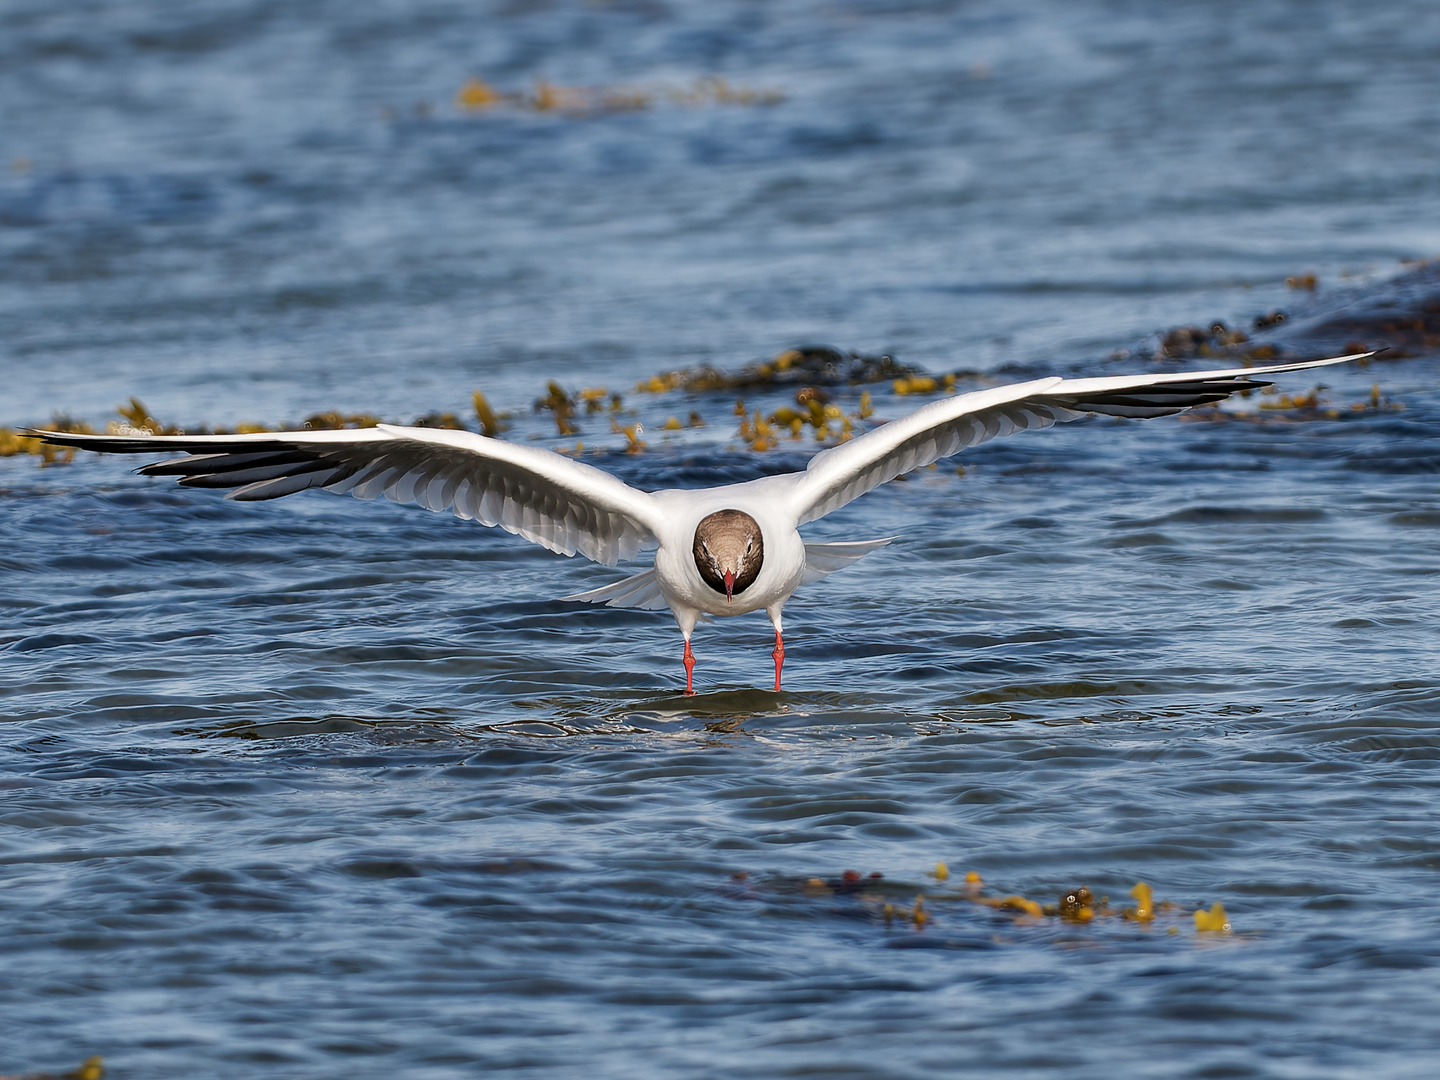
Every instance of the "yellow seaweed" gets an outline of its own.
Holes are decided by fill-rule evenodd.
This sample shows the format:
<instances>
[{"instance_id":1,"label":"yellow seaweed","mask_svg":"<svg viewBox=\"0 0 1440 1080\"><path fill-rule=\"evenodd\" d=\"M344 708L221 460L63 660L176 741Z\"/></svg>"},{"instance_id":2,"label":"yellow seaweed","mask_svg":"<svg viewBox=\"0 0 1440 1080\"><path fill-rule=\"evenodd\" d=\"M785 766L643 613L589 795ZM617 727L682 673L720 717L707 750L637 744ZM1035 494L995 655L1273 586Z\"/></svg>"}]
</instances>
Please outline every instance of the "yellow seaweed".
<instances>
[{"instance_id":1,"label":"yellow seaweed","mask_svg":"<svg viewBox=\"0 0 1440 1080\"><path fill-rule=\"evenodd\" d=\"M433 411L414 420L411 426L420 427L437 428L453 430L466 430L464 425L454 413Z\"/></svg>"},{"instance_id":2,"label":"yellow seaweed","mask_svg":"<svg viewBox=\"0 0 1440 1080\"><path fill-rule=\"evenodd\" d=\"M772 450L778 443L778 437L775 426L763 417L757 408L751 417L742 413L737 430L738 436L756 451Z\"/></svg>"},{"instance_id":3,"label":"yellow seaweed","mask_svg":"<svg viewBox=\"0 0 1440 1080\"><path fill-rule=\"evenodd\" d=\"M637 422L631 425L621 427L620 431L627 437L626 453L636 454L644 452L648 445L643 439L644 429L641 423Z\"/></svg>"},{"instance_id":4,"label":"yellow seaweed","mask_svg":"<svg viewBox=\"0 0 1440 1080\"><path fill-rule=\"evenodd\" d=\"M563 435L579 434L579 429L570 421L576 410L576 402L556 381L552 380L547 383L547 396L536 401L536 410L550 409L554 417L558 434Z\"/></svg>"},{"instance_id":5,"label":"yellow seaweed","mask_svg":"<svg viewBox=\"0 0 1440 1080\"><path fill-rule=\"evenodd\" d=\"M0 1080L103 1080L105 1073L103 1059L99 1056L91 1056L75 1069L62 1073L49 1073L12 1074L0 1076Z\"/></svg>"},{"instance_id":6,"label":"yellow seaweed","mask_svg":"<svg viewBox=\"0 0 1440 1080\"><path fill-rule=\"evenodd\" d=\"M1044 910L1040 904L1019 895L1010 895L1000 899L980 898L976 901L998 909L1011 910L1017 910L1035 917L1040 917L1044 916Z\"/></svg>"},{"instance_id":7,"label":"yellow seaweed","mask_svg":"<svg viewBox=\"0 0 1440 1080\"><path fill-rule=\"evenodd\" d=\"M1130 895L1136 899L1137 903L1135 908L1126 910L1126 916L1142 922L1154 921L1155 913L1153 890L1146 882L1139 882L1130 891Z\"/></svg>"},{"instance_id":8,"label":"yellow seaweed","mask_svg":"<svg viewBox=\"0 0 1440 1080\"><path fill-rule=\"evenodd\" d=\"M573 116L650 108L663 99L674 105L690 107L716 105L762 106L775 104L784 99L783 93L774 89L759 90L746 86L733 86L722 79L697 79L688 87L674 84L574 86L556 84L543 79L536 82L531 94L502 92L478 76L471 76L458 89L454 98L455 108L462 112L482 112L501 106L545 112L561 112Z\"/></svg>"},{"instance_id":9,"label":"yellow seaweed","mask_svg":"<svg viewBox=\"0 0 1440 1080\"><path fill-rule=\"evenodd\" d=\"M73 461L75 454L74 448L56 446L32 436L24 435L8 428L0 428L0 458L22 454L40 457L42 466ZM48 426L50 431L93 434L93 428L82 420L75 420L65 415L55 414Z\"/></svg>"},{"instance_id":10,"label":"yellow seaweed","mask_svg":"<svg viewBox=\"0 0 1440 1080\"><path fill-rule=\"evenodd\" d=\"M609 398L611 411L615 411L618 406L619 395L612 395L606 387L581 388L578 397L585 405L587 415L597 413L606 408L606 399Z\"/></svg>"},{"instance_id":11,"label":"yellow seaweed","mask_svg":"<svg viewBox=\"0 0 1440 1080\"><path fill-rule=\"evenodd\" d=\"M983 896L984 881L976 871L965 872L956 891L938 891L931 897L920 891L911 904L884 896L883 874L876 872L866 875L848 869L834 880L814 877L797 881L805 893L815 897L853 896L874 917L890 929L897 919L919 931L944 913L946 906L967 903L1013 915L1017 927L1035 926L1038 921L1054 917L1073 925L1103 925L1106 919L1149 923L1164 918L1166 934L1178 934L1174 916L1183 917L1183 910L1170 901L1157 902L1151 887L1142 881L1129 890L1137 905L1120 910L1111 908L1109 896L1096 897L1090 888L1082 885L1063 894L1056 903L1041 904L1022 895ZM1222 903L1218 902L1208 911L1193 912L1197 931L1230 933L1232 928ZM948 881L952 872L943 860L925 874L939 885ZM940 905L939 913L933 910L929 900L936 899Z\"/></svg>"},{"instance_id":12,"label":"yellow seaweed","mask_svg":"<svg viewBox=\"0 0 1440 1080\"><path fill-rule=\"evenodd\" d=\"M116 409L126 424L110 424L109 429L127 434L126 427L132 432L137 431L156 435L182 433L178 427L171 425L167 426L155 419L144 404L137 398L132 395L127 406Z\"/></svg>"},{"instance_id":13,"label":"yellow seaweed","mask_svg":"<svg viewBox=\"0 0 1440 1080\"><path fill-rule=\"evenodd\" d=\"M1208 912L1202 909L1194 912L1195 927L1198 932L1230 932L1232 927L1224 908L1223 903L1217 901Z\"/></svg>"},{"instance_id":14,"label":"yellow seaweed","mask_svg":"<svg viewBox=\"0 0 1440 1080\"><path fill-rule=\"evenodd\" d=\"M503 97L483 80L477 77L470 77L456 93L455 104L464 111L485 109L504 101Z\"/></svg>"},{"instance_id":15,"label":"yellow seaweed","mask_svg":"<svg viewBox=\"0 0 1440 1080\"><path fill-rule=\"evenodd\" d=\"M22 454L41 454L44 444L39 439L29 436L21 435L9 428L0 428L0 457L7 457Z\"/></svg>"},{"instance_id":16,"label":"yellow seaweed","mask_svg":"<svg viewBox=\"0 0 1440 1080\"><path fill-rule=\"evenodd\" d=\"M314 430L334 430L352 428L372 428L383 422L381 418L368 414L342 414L334 410L315 414L307 418L301 426L305 429Z\"/></svg>"},{"instance_id":17,"label":"yellow seaweed","mask_svg":"<svg viewBox=\"0 0 1440 1080\"><path fill-rule=\"evenodd\" d=\"M928 376L915 376L911 377L895 379L892 383L892 391L898 395L923 394L934 393L939 387L937 380Z\"/></svg>"},{"instance_id":18,"label":"yellow seaweed","mask_svg":"<svg viewBox=\"0 0 1440 1080\"><path fill-rule=\"evenodd\" d=\"M482 432L485 436L493 438L498 436L500 429L498 420L487 400L481 391L477 389L473 392L473 407Z\"/></svg>"},{"instance_id":19,"label":"yellow seaweed","mask_svg":"<svg viewBox=\"0 0 1440 1080\"><path fill-rule=\"evenodd\" d=\"M1061 917L1073 921L1087 922L1095 917L1094 896L1089 888L1082 886L1061 896L1055 912Z\"/></svg>"}]
</instances>

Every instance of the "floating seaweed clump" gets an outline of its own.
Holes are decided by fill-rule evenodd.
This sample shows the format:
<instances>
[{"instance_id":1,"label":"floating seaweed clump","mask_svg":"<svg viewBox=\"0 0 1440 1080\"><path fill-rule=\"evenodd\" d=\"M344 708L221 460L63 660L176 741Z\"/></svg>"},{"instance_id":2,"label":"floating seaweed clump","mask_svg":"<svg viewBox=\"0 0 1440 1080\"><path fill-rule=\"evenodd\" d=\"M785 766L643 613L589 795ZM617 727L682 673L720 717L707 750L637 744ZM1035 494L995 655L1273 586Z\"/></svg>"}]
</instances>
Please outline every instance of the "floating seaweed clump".
<instances>
[{"instance_id":1,"label":"floating seaweed clump","mask_svg":"<svg viewBox=\"0 0 1440 1080\"><path fill-rule=\"evenodd\" d=\"M1232 928L1222 903L1216 902L1209 911L1200 910L1194 911L1194 921L1197 932L1231 932Z\"/></svg>"},{"instance_id":2,"label":"floating seaweed clump","mask_svg":"<svg viewBox=\"0 0 1440 1080\"><path fill-rule=\"evenodd\" d=\"M649 445L643 440L644 430L643 425L638 422L628 425L622 425L616 420L612 418L611 425L612 432L622 434L626 437L627 442L626 451L630 453L642 453Z\"/></svg>"},{"instance_id":3,"label":"floating seaweed clump","mask_svg":"<svg viewBox=\"0 0 1440 1080\"><path fill-rule=\"evenodd\" d=\"M991 384L992 378L965 370L934 376L883 355L875 356L816 344L787 349L732 371L710 365L662 372L639 382L637 392L662 395L676 390L699 396L743 393L733 406L740 444L759 453L811 436L822 446L843 442L862 432L875 413L870 389L861 390L855 407L854 389L885 382L894 398L954 393L969 386ZM559 438L581 435L583 418L609 414L611 434L624 435L626 452L638 453L647 449L642 421L665 433L667 442L678 432L710 426L700 408L690 408L684 421L677 414L642 417L638 409L627 409L621 395L601 385L572 390L551 379L544 395L533 402L534 414L549 413ZM1404 406L1383 396L1377 384L1369 399L1343 407L1330 404L1317 389L1302 395L1280 395L1266 388L1257 410L1239 412L1213 407L1188 410L1181 418L1196 421L1288 422L1340 418L1352 413L1397 410ZM1192 326L1175 329L1162 336L1155 358L1165 360L1222 353L1241 364L1279 357L1280 346L1250 342L1245 334L1215 322L1208 329ZM1406 300L1397 313L1387 308L1383 327L1410 327L1412 344L1440 343L1440 264L1427 264L1403 278ZM233 427L185 428L190 434L243 434L295 429L324 430L367 428L386 421L378 415L330 410L312 414L299 425L238 424ZM513 415L496 412L480 390L472 395L473 420L450 411L432 411L412 421L415 426L479 431L489 437L501 437ZM179 434L183 429L157 420L140 400L132 397L105 429L114 434ZM74 449L54 447L17 430L0 428L0 457L30 453L46 464L72 461ZM57 415L47 427L62 432L92 432L85 421ZM1273 311L1255 321L1269 329L1287 321L1285 314ZM1376 327L1347 314L1346 328ZM793 404L776 404L775 397L793 392ZM1364 344L1351 340L1346 352L1365 352ZM746 403L745 397L761 398L770 410ZM560 452L581 454L585 447L578 442ZM529 439L543 439L542 432L531 430Z\"/></svg>"},{"instance_id":4,"label":"floating seaweed clump","mask_svg":"<svg viewBox=\"0 0 1440 1080\"><path fill-rule=\"evenodd\" d=\"M919 376L897 379L892 382L892 391L899 396L907 396L913 394L932 394L937 392L942 386L947 389L954 389L957 377L953 374L949 374L938 380L929 376Z\"/></svg>"},{"instance_id":5,"label":"floating seaweed clump","mask_svg":"<svg viewBox=\"0 0 1440 1080\"><path fill-rule=\"evenodd\" d=\"M1261 361L1276 358L1279 350L1272 344L1251 345L1249 336L1242 330L1228 328L1223 322L1215 321L1207 328L1192 325L1174 328L1161 335L1153 355L1154 360L1159 361L1227 355L1237 355L1243 361ZM1272 313L1277 322L1264 325L1273 325L1284 320L1283 313Z\"/></svg>"},{"instance_id":6,"label":"floating seaweed clump","mask_svg":"<svg viewBox=\"0 0 1440 1080\"><path fill-rule=\"evenodd\" d=\"M830 393L818 386L806 386L797 391L794 398L797 408L781 407L765 418L757 408L751 416L743 400L737 401L734 413L740 417L737 435L754 450L772 450L778 443L781 434L788 434L792 440L800 440L807 427L813 430L815 441L826 444L846 441L854 435L856 422L868 419L873 413L870 392L865 390L861 395L857 411L848 415L833 401Z\"/></svg>"},{"instance_id":7,"label":"floating seaweed clump","mask_svg":"<svg viewBox=\"0 0 1440 1080\"><path fill-rule=\"evenodd\" d=\"M371 414L343 414L335 410L330 410L308 416L300 427L307 430L331 430L372 428L385 421ZM416 426L427 426L418 421Z\"/></svg>"},{"instance_id":8,"label":"floating seaweed clump","mask_svg":"<svg viewBox=\"0 0 1440 1080\"><path fill-rule=\"evenodd\" d=\"M370 428L384 422L383 418L367 413L343 413L335 409L313 414L300 424L274 426L257 423L241 423L231 427L215 427L183 428L157 420L138 398L132 396L127 404L116 409L119 419L105 424L105 432L117 435L250 434L284 430L332 430ZM42 465L71 462L74 458L74 448L58 447L13 429L0 427L0 457L28 454L40 457ZM465 430L465 425L455 413L434 411L412 421L413 426ZM96 428L82 420L58 414L44 427L55 432L94 434ZM498 433L501 425L480 393L475 391L476 414L482 428L488 435Z\"/></svg>"},{"instance_id":9,"label":"floating seaweed clump","mask_svg":"<svg viewBox=\"0 0 1440 1080\"><path fill-rule=\"evenodd\" d=\"M22 454L39 456L42 465L71 462L74 457L74 448L56 446L17 432L9 428L0 428L0 457L8 457ZM76 420L64 415L55 415L50 423L49 429L60 432L88 434L93 433L93 428L82 420Z\"/></svg>"},{"instance_id":10,"label":"floating seaweed clump","mask_svg":"<svg viewBox=\"0 0 1440 1080\"><path fill-rule=\"evenodd\" d=\"M478 389L473 392L473 408L481 428L481 433L488 437L498 437L501 430L501 424L499 419L493 411L488 401L483 393Z\"/></svg>"},{"instance_id":11,"label":"floating seaweed clump","mask_svg":"<svg viewBox=\"0 0 1440 1080\"><path fill-rule=\"evenodd\" d=\"M1307 317L1291 319L1284 335L1303 352L1323 355L1327 350L1362 351L1385 349L1390 358L1440 353L1440 259L1414 261L1405 272L1380 285L1356 291L1338 290L1321 305L1312 305Z\"/></svg>"},{"instance_id":12,"label":"floating seaweed clump","mask_svg":"<svg viewBox=\"0 0 1440 1080\"><path fill-rule=\"evenodd\" d=\"M547 396L535 401L535 411L549 410L553 415L558 435L578 434L580 429L572 422L577 406L575 399L562 388L558 382L550 380L547 387Z\"/></svg>"},{"instance_id":13,"label":"floating seaweed clump","mask_svg":"<svg viewBox=\"0 0 1440 1080\"><path fill-rule=\"evenodd\" d=\"M48 1072L2 1075L0 1080L103 1080L105 1073L102 1057L92 1056L75 1069L60 1073Z\"/></svg>"},{"instance_id":14,"label":"floating seaweed clump","mask_svg":"<svg viewBox=\"0 0 1440 1080\"><path fill-rule=\"evenodd\" d=\"M1289 289L1316 296L1295 298L1298 311L1271 309L1250 319L1252 337L1217 320L1205 326L1190 325L1173 328L1152 339L1150 351L1156 362L1178 361L1196 357L1226 357L1247 365L1287 357L1301 360L1348 353L1385 350L1389 359L1440 352L1440 259L1409 261L1406 270L1389 280L1355 289L1320 290L1315 274L1298 274L1285 279ZM1120 350L1115 359L1131 356L1130 351Z\"/></svg>"},{"instance_id":15,"label":"floating seaweed clump","mask_svg":"<svg viewBox=\"0 0 1440 1080\"><path fill-rule=\"evenodd\" d=\"M24 454L39 456L43 465L71 462L74 457L74 448L60 448L9 428L0 428L0 458ZM122 420L110 422L106 430L114 434L140 434L149 435L178 433L180 429L162 424L151 416L148 409L136 397L131 397L128 404L116 410ZM93 434L95 429L83 420L72 418L67 415L55 414L48 426L49 430L68 433Z\"/></svg>"},{"instance_id":16,"label":"floating seaweed clump","mask_svg":"<svg viewBox=\"0 0 1440 1080\"><path fill-rule=\"evenodd\" d=\"M1139 882L1130 891L1134 906L1113 907L1108 896L1098 896L1086 885L1067 890L1051 903L1016 894L991 893L978 873L968 872L955 884L949 884L951 873L942 861L928 875L934 884L924 887L888 880L883 873L848 870L833 878L782 879L769 889L778 898L798 896L807 900L844 898L851 907L842 913L858 914L889 929L907 928L917 931L960 919L965 909L987 909L1011 927L1042 927L1054 923L1073 925L1162 925L1169 935L1178 935L1186 913L1192 916L1196 932L1230 933L1233 929L1222 903L1192 911L1170 901L1156 901L1150 884ZM747 873L733 876L731 888L738 899L766 900L765 889L752 884Z\"/></svg>"},{"instance_id":17,"label":"floating seaweed clump","mask_svg":"<svg viewBox=\"0 0 1440 1080\"><path fill-rule=\"evenodd\" d=\"M466 114L505 109L583 115L643 110L667 104L676 107L746 106L775 105L784 99L784 93L775 89L758 89L741 84L737 85L718 77L700 78L689 84L566 86L538 80L530 92L503 92L479 77L471 77L458 90L454 99L455 107Z\"/></svg>"},{"instance_id":18,"label":"floating seaweed clump","mask_svg":"<svg viewBox=\"0 0 1440 1080\"><path fill-rule=\"evenodd\" d=\"M662 393L677 389L692 393L757 390L762 388L809 385L831 387L852 386L925 376L923 372L900 363L889 355L873 356L841 351L828 346L807 346L788 349L765 361L754 362L733 373L711 366L682 369L655 375L637 385L637 392Z\"/></svg>"},{"instance_id":19,"label":"floating seaweed clump","mask_svg":"<svg viewBox=\"0 0 1440 1080\"><path fill-rule=\"evenodd\" d=\"M181 433L181 429L173 425L166 425L154 418L146 406L137 398L132 395L127 406L118 407L117 411L122 418L123 423L112 423L108 428L118 434L140 434L163 435Z\"/></svg>"},{"instance_id":20,"label":"floating seaweed clump","mask_svg":"<svg viewBox=\"0 0 1440 1080\"><path fill-rule=\"evenodd\" d=\"M1406 407L1383 394L1377 382L1372 385L1368 398L1342 407L1333 404L1321 394L1327 388L1318 386L1303 394L1281 394L1272 386L1262 389L1258 410L1230 411L1213 406L1194 408L1182 415L1181 419L1188 422L1214 422L1243 421L1251 423L1290 423L1320 420L1338 420L1347 415L1380 413L1401 411Z\"/></svg>"}]
</instances>

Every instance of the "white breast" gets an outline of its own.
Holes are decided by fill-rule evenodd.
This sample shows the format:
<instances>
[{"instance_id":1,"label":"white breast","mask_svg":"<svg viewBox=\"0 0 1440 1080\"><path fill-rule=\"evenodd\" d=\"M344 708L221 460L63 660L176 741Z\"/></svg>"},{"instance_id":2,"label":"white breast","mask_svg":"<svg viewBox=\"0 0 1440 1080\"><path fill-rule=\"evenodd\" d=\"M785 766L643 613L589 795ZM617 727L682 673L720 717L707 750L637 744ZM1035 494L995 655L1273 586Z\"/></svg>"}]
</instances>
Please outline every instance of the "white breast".
<instances>
[{"instance_id":1,"label":"white breast","mask_svg":"<svg viewBox=\"0 0 1440 1080\"><path fill-rule=\"evenodd\" d=\"M805 547L797 530L792 498L793 476L781 476L699 491L670 490L654 493L667 520L654 565L662 593L672 607L688 607L716 616L738 615L761 609L785 599L801 584L805 571ZM764 560L756 581L730 602L702 579L692 557L692 546L696 528L707 515L726 509L742 510L759 524L764 542Z\"/></svg>"}]
</instances>

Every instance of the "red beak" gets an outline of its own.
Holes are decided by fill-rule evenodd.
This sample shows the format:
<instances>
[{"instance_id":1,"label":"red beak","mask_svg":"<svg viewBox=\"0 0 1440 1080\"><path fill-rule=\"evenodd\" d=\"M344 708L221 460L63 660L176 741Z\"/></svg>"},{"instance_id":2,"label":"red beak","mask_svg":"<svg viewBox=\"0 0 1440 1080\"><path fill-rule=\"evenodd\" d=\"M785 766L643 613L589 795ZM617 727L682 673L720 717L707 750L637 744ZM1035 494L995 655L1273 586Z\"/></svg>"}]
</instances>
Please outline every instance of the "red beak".
<instances>
[{"instance_id":1,"label":"red beak","mask_svg":"<svg viewBox=\"0 0 1440 1080\"><path fill-rule=\"evenodd\" d=\"M732 602L733 598L733 587L735 579L735 573L727 571L724 575L724 581L726 589L727 599L727 603Z\"/></svg>"}]
</instances>

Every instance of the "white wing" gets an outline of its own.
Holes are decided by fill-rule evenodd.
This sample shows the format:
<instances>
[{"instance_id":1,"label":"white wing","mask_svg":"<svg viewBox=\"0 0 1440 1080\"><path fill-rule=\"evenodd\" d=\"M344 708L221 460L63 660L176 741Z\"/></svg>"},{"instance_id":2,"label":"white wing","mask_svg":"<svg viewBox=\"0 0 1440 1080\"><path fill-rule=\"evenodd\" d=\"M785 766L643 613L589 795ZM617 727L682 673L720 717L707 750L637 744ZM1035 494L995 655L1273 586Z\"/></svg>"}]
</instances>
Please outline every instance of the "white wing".
<instances>
[{"instance_id":1,"label":"white wing","mask_svg":"<svg viewBox=\"0 0 1440 1080\"><path fill-rule=\"evenodd\" d=\"M897 476L999 436L1077 419L1088 412L1143 419L1176 413L1192 406L1216 402L1238 391L1265 385L1270 374L1337 364L1374 355L1363 353L1320 360L1256 368L1076 379L1048 378L969 393L931 403L906 416L814 456L798 479L793 496L800 524L817 519Z\"/></svg>"},{"instance_id":2,"label":"white wing","mask_svg":"<svg viewBox=\"0 0 1440 1080\"><path fill-rule=\"evenodd\" d=\"M593 603L602 603L612 607L651 610L662 610L669 606L661 590L656 572L653 568L596 589L564 596L560 600Z\"/></svg>"},{"instance_id":3,"label":"white wing","mask_svg":"<svg viewBox=\"0 0 1440 1080\"><path fill-rule=\"evenodd\" d=\"M372 500L381 494L399 503L414 503L434 511L452 510L458 516L501 528L564 555L580 554L610 566L653 544L661 515L652 496L599 469L540 448L517 445L462 431L381 425L371 429L231 435L126 437L35 432L50 442L102 452L124 453L183 452L190 455L142 467L143 474L177 476L184 485L230 489L226 498L264 501L315 487Z\"/></svg>"},{"instance_id":4,"label":"white wing","mask_svg":"<svg viewBox=\"0 0 1440 1080\"><path fill-rule=\"evenodd\" d=\"M888 537L875 540L839 542L804 542L805 568L801 584L809 584L852 564L872 551L891 543L897 537Z\"/></svg>"}]
</instances>

